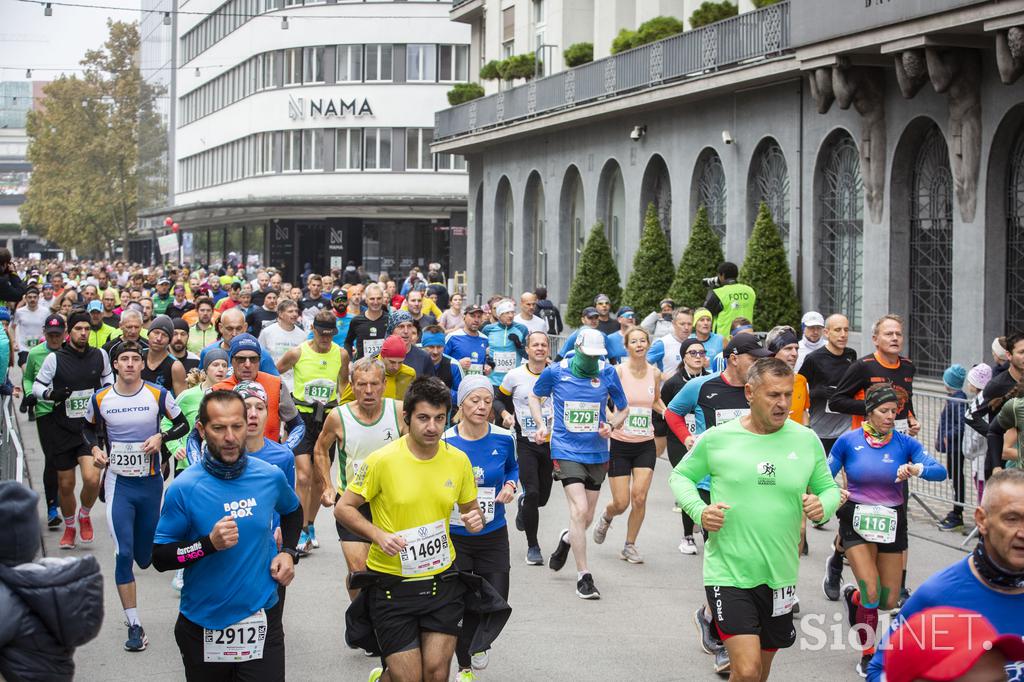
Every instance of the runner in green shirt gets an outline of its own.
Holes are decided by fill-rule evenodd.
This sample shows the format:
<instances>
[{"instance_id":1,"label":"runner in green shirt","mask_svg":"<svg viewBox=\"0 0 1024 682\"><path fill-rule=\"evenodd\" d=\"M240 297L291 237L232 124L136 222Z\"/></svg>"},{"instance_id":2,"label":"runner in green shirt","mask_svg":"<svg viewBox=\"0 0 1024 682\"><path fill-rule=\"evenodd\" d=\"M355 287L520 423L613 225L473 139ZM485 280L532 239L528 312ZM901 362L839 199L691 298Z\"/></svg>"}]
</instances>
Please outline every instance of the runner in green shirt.
<instances>
[{"instance_id":1,"label":"runner in green shirt","mask_svg":"<svg viewBox=\"0 0 1024 682\"><path fill-rule=\"evenodd\" d=\"M732 673L743 679L767 680L775 650L790 647L796 641L792 610L796 600L800 522L804 514L814 522L829 518L840 504L840 493L830 473L822 446L814 432L788 419L795 375L786 363L774 358L763 358L749 370L745 389L750 403L750 414L705 432L685 459L676 466L669 481L680 507L710 533L703 567L704 583L714 619L728 650ZM705 504L698 494L697 484L705 475L711 475L711 504Z\"/></svg>"}]
</instances>

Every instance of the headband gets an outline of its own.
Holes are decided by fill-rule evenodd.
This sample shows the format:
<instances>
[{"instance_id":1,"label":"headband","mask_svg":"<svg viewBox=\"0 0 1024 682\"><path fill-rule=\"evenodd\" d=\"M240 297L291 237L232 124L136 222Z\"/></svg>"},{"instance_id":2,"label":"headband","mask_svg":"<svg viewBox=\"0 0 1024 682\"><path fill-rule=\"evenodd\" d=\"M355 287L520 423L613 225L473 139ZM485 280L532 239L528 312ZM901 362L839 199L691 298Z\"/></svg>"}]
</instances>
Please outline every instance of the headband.
<instances>
[{"instance_id":1,"label":"headband","mask_svg":"<svg viewBox=\"0 0 1024 682\"><path fill-rule=\"evenodd\" d=\"M884 403L893 402L899 403L899 399L895 391L891 385L887 384L880 384L881 388L875 389L865 396L864 402L865 414L869 414Z\"/></svg>"}]
</instances>

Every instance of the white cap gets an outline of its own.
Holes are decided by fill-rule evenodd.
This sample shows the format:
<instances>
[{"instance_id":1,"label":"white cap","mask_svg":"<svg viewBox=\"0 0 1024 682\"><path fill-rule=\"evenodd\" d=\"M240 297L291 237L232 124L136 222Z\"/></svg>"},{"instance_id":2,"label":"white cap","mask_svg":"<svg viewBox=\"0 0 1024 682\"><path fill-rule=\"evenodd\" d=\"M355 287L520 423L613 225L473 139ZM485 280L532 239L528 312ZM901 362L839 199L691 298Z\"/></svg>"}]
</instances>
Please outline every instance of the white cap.
<instances>
[{"instance_id":1,"label":"white cap","mask_svg":"<svg viewBox=\"0 0 1024 682\"><path fill-rule=\"evenodd\" d=\"M575 347L576 351L589 356L601 356L606 355L605 337L603 333L596 329L590 328L584 328L579 331L575 343Z\"/></svg>"},{"instance_id":2,"label":"white cap","mask_svg":"<svg viewBox=\"0 0 1024 682\"><path fill-rule=\"evenodd\" d=\"M495 309L496 315L500 316L507 313L515 311L515 306L514 302L508 299L504 299L497 303Z\"/></svg>"},{"instance_id":3,"label":"white cap","mask_svg":"<svg viewBox=\"0 0 1024 682\"><path fill-rule=\"evenodd\" d=\"M805 313L802 319L802 324L804 327L825 326L825 321L822 315L814 310L809 312Z\"/></svg>"}]
</instances>

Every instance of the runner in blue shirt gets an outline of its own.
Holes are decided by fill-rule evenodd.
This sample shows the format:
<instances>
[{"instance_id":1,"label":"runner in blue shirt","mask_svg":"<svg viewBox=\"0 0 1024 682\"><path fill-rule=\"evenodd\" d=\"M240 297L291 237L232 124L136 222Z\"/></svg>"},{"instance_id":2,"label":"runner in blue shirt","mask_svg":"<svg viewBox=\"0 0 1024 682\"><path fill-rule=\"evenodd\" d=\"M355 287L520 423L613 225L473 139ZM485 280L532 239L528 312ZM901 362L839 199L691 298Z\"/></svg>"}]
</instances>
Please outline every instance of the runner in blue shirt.
<instances>
[{"instance_id":1,"label":"runner in blue shirt","mask_svg":"<svg viewBox=\"0 0 1024 682\"><path fill-rule=\"evenodd\" d=\"M458 362L464 376L475 374L483 374L489 372L490 368L485 366L487 354L488 340L486 336L480 332L484 316L482 308L477 305L469 305L463 313L464 327L453 331L447 335L443 353L449 356Z\"/></svg>"},{"instance_id":2,"label":"runner in blue shirt","mask_svg":"<svg viewBox=\"0 0 1024 682\"><path fill-rule=\"evenodd\" d=\"M159 571L186 569L175 633L188 680L222 676L251 679L285 679L284 640L278 586L287 586L294 576L295 548L303 519L297 496L280 469L245 453L246 416L244 399L235 391L215 390L203 397L196 426L206 441L202 460L178 476L168 488L157 531L154 550L154 564ZM274 513L281 515L282 548L279 552L271 527Z\"/></svg>"},{"instance_id":3,"label":"runner in blue shirt","mask_svg":"<svg viewBox=\"0 0 1024 682\"><path fill-rule=\"evenodd\" d=\"M593 520L601 486L607 474L609 456L608 439L613 429L621 427L628 414L626 397L615 368L598 360L607 352L604 335L596 329L585 328L576 336L575 353L571 359L547 367L534 384L533 395L529 397L531 414L538 427L533 439L538 443L545 443L548 433L542 414L540 397L551 397L554 421L551 443L554 477L562 482L570 510L570 527L562 531L557 547L549 559L549 567L557 571L563 567L571 547L578 571L576 594L583 599L600 599L600 594L588 569L586 551L586 532ZM606 406L610 398L616 412L605 420Z\"/></svg>"},{"instance_id":4,"label":"runner in blue shirt","mask_svg":"<svg viewBox=\"0 0 1024 682\"><path fill-rule=\"evenodd\" d=\"M493 387L500 386L503 376L526 360L525 340L530 331L523 325L513 322L516 310L514 302L505 298L497 304L495 310L498 322L486 325L481 331L488 339L488 361L492 368L489 376Z\"/></svg>"},{"instance_id":5,"label":"runner in blue shirt","mask_svg":"<svg viewBox=\"0 0 1024 682\"><path fill-rule=\"evenodd\" d=\"M472 464L485 525L479 533L470 533L464 527L458 507L454 506L450 520L450 533L456 552L455 564L458 570L475 573L491 584L506 601L509 591L510 549L504 506L515 498L519 473L514 434L489 422L494 396L492 384L485 376L471 376L461 383L457 395L461 421L445 432L447 444L467 453ZM459 668L457 680L472 679L472 670L486 668L488 651L470 652L470 646L479 624L479 616L467 610L457 639L456 652Z\"/></svg>"}]
</instances>

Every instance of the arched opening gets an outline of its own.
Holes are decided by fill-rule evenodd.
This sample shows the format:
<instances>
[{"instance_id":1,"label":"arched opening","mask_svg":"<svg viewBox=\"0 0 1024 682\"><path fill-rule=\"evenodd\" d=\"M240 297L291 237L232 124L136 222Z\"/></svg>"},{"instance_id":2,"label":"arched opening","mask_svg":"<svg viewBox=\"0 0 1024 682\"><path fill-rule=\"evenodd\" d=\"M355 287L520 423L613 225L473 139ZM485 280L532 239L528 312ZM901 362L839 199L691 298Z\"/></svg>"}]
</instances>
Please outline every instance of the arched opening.
<instances>
[{"instance_id":1,"label":"arched opening","mask_svg":"<svg viewBox=\"0 0 1024 682\"><path fill-rule=\"evenodd\" d=\"M564 174L561 187L559 207L559 241L561 256L561 260L566 261L570 268L570 280L575 277L576 267L585 244L587 234L584 222L584 192L582 180L578 168L573 165L568 168Z\"/></svg>"},{"instance_id":2,"label":"arched opening","mask_svg":"<svg viewBox=\"0 0 1024 682\"><path fill-rule=\"evenodd\" d=\"M695 168L691 193L691 204L693 211L691 222L695 220L698 209L702 206L706 208L710 227L724 244L727 228L727 194L726 177L721 159L717 152L711 148L705 148L699 156Z\"/></svg>"},{"instance_id":3,"label":"arched opening","mask_svg":"<svg viewBox=\"0 0 1024 682\"><path fill-rule=\"evenodd\" d=\"M547 251L545 229L545 198L543 184L539 173L535 170L527 180L524 203L524 273L524 286L531 289L536 286L547 286Z\"/></svg>"},{"instance_id":4,"label":"arched opening","mask_svg":"<svg viewBox=\"0 0 1024 682\"><path fill-rule=\"evenodd\" d=\"M604 224L605 230L611 249L613 259L617 266L621 267L620 257L622 248L625 228L625 189L622 171L617 161L611 159L604 165L598 187L599 217Z\"/></svg>"},{"instance_id":5,"label":"arched opening","mask_svg":"<svg viewBox=\"0 0 1024 682\"><path fill-rule=\"evenodd\" d=\"M482 272L484 268L483 257L483 217L484 201L483 182L477 189L472 218L474 242L473 252L474 256L474 263L472 279L472 294L477 294L483 292L483 283Z\"/></svg>"},{"instance_id":6,"label":"arched opening","mask_svg":"<svg viewBox=\"0 0 1024 682\"><path fill-rule=\"evenodd\" d=\"M749 234L752 230L761 202L766 204L777 227L787 253L789 252L790 216L790 184L787 165L784 153L776 140L770 137L764 139L758 146L752 158L748 176L748 195L749 199L747 229Z\"/></svg>"},{"instance_id":7,"label":"arched opening","mask_svg":"<svg viewBox=\"0 0 1024 682\"><path fill-rule=\"evenodd\" d=\"M650 160L645 170L641 185L640 218L641 227L645 218L648 205L654 204L664 234L671 247L671 207L672 197L671 182L667 166L663 158L656 153Z\"/></svg>"},{"instance_id":8,"label":"arched opening","mask_svg":"<svg viewBox=\"0 0 1024 682\"><path fill-rule=\"evenodd\" d=\"M499 182L495 202L495 244L497 248L498 273L495 280L501 293L509 296L513 296L514 240L514 206L510 181L504 175Z\"/></svg>"},{"instance_id":9,"label":"arched opening","mask_svg":"<svg viewBox=\"0 0 1024 682\"><path fill-rule=\"evenodd\" d=\"M1007 333L1024 329L1024 124L1020 124L1010 151L1006 166L1006 186L1005 205L1006 227L1006 279L1005 328Z\"/></svg>"},{"instance_id":10,"label":"arched opening","mask_svg":"<svg viewBox=\"0 0 1024 682\"><path fill-rule=\"evenodd\" d=\"M819 154L817 183L817 249L819 303L817 308L826 314L841 313L849 318L851 329L860 331L863 323L862 301L863 283L863 219L864 197L858 148L850 134L843 129L833 133L826 141Z\"/></svg>"}]
</instances>

